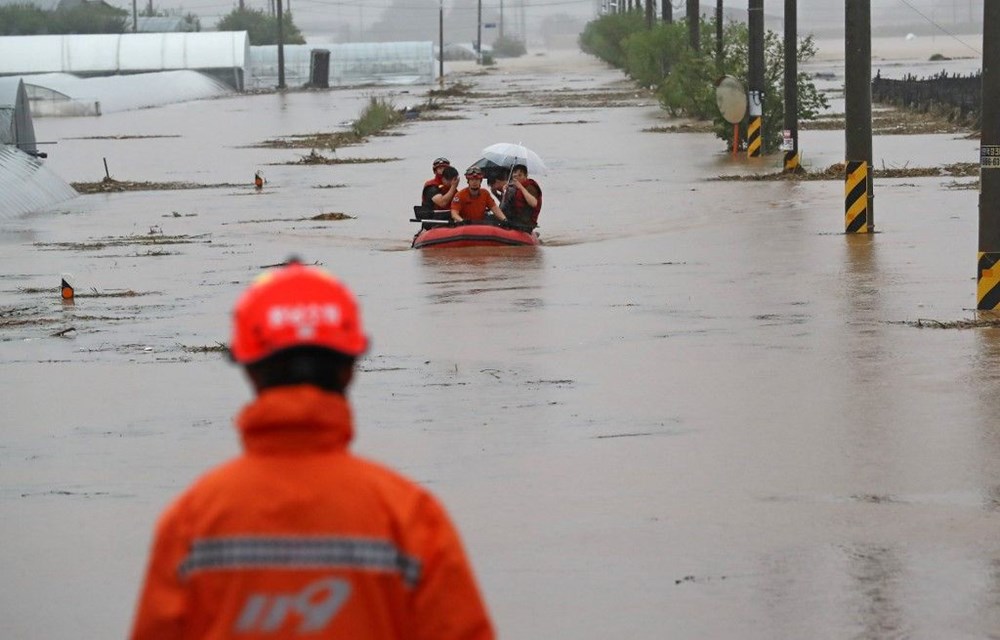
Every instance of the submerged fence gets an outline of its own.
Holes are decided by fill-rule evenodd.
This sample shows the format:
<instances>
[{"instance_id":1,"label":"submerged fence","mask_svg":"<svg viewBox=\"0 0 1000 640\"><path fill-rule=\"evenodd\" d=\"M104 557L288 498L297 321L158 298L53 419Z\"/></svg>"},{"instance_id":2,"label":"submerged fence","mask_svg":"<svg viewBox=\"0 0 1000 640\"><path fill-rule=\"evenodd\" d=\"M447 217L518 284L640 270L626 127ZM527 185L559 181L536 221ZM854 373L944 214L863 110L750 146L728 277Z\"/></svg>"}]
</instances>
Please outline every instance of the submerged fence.
<instances>
[{"instance_id":1,"label":"submerged fence","mask_svg":"<svg viewBox=\"0 0 1000 640\"><path fill-rule=\"evenodd\" d=\"M943 72L938 75L923 79L909 75L899 80L883 79L878 75L872 80L872 101L896 106L921 112L934 112L944 114L952 121L977 127L981 124L982 80L980 73L967 76L949 75Z\"/></svg>"}]
</instances>

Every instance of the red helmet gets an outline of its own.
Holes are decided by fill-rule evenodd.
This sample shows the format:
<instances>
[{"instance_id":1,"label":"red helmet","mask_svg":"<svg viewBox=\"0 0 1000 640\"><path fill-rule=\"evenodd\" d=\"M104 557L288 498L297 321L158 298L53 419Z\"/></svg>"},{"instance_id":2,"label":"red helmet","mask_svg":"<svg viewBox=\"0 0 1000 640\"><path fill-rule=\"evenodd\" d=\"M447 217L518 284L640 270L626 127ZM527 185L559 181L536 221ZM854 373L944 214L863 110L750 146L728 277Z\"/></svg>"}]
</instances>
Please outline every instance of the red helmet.
<instances>
[{"instance_id":1,"label":"red helmet","mask_svg":"<svg viewBox=\"0 0 1000 640\"><path fill-rule=\"evenodd\" d=\"M450 162L447 158L443 157L439 157L434 160L432 165L435 169L440 166L450 166Z\"/></svg>"},{"instance_id":2,"label":"red helmet","mask_svg":"<svg viewBox=\"0 0 1000 640\"><path fill-rule=\"evenodd\" d=\"M484 178L484 173L482 169L478 167L473 165L468 168L465 172L466 178Z\"/></svg>"},{"instance_id":3,"label":"red helmet","mask_svg":"<svg viewBox=\"0 0 1000 640\"><path fill-rule=\"evenodd\" d=\"M230 351L234 360L242 364L253 363L284 349L303 346L319 347L356 357L366 350L369 341L362 330L359 308L356 299L348 288L331 275L320 269L292 263L280 268L264 273L243 293L234 308L232 341Z\"/></svg>"}]
</instances>

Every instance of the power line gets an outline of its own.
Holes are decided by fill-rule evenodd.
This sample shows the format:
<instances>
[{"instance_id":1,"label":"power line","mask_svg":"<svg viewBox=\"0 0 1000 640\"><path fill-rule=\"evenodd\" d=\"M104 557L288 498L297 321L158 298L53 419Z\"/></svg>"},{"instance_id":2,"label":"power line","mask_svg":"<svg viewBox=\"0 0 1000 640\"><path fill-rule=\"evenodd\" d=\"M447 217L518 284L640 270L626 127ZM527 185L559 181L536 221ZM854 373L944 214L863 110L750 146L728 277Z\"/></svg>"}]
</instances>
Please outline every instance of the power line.
<instances>
[{"instance_id":1,"label":"power line","mask_svg":"<svg viewBox=\"0 0 1000 640\"><path fill-rule=\"evenodd\" d=\"M983 52L968 44L923 13L908 0L898 0L904 5L905 5L931 25L960 44L981 56Z\"/></svg>"}]
</instances>

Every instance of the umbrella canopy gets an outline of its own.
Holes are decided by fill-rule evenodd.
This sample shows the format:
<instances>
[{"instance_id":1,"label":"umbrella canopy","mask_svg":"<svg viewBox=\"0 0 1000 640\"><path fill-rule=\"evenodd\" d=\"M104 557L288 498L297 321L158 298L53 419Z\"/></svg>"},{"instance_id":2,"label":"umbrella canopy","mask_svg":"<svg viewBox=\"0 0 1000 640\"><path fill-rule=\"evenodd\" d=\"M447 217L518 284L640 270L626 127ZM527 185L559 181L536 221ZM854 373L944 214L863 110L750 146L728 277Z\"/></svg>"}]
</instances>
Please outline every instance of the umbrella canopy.
<instances>
[{"instance_id":1,"label":"umbrella canopy","mask_svg":"<svg viewBox=\"0 0 1000 640\"><path fill-rule=\"evenodd\" d=\"M497 143L482 149L482 160L490 161L498 166L509 168L516 164L526 164L529 174L545 173L546 169L544 161L532 150L520 144L508 143Z\"/></svg>"},{"instance_id":2,"label":"umbrella canopy","mask_svg":"<svg viewBox=\"0 0 1000 640\"><path fill-rule=\"evenodd\" d=\"M480 168L483 172L487 180L492 180L499 177L506 178L510 175L510 169L515 163L511 162L508 166L504 166L486 158L481 158L471 165Z\"/></svg>"}]
</instances>

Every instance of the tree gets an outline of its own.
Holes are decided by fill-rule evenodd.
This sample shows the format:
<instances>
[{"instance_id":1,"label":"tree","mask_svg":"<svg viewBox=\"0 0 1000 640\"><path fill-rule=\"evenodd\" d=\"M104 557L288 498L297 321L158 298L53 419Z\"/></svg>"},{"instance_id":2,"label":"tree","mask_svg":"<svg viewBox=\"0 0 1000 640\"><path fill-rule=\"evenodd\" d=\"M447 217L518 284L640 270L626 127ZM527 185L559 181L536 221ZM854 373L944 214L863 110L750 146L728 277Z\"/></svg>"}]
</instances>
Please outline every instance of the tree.
<instances>
[{"instance_id":1,"label":"tree","mask_svg":"<svg viewBox=\"0 0 1000 640\"><path fill-rule=\"evenodd\" d=\"M124 33L128 18L128 12L100 3L85 3L72 8L53 11L46 11L30 5L13 5L0 7L0 35L47 35L113 33Z\"/></svg>"},{"instance_id":2,"label":"tree","mask_svg":"<svg viewBox=\"0 0 1000 640\"><path fill-rule=\"evenodd\" d=\"M246 9L235 9L228 14L222 17L217 24L217 31L247 31L250 45L272 45L278 43L277 18L265 14L262 10ZM284 44L305 44L305 40L300 31L293 23L291 12L283 13L283 34Z\"/></svg>"},{"instance_id":3,"label":"tree","mask_svg":"<svg viewBox=\"0 0 1000 640\"><path fill-rule=\"evenodd\" d=\"M627 62L624 47L624 41L629 35L645 29L645 20L638 12L626 12L606 15L587 24L579 40L581 49L585 52L593 55L618 68L627 69Z\"/></svg>"},{"instance_id":4,"label":"tree","mask_svg":"<svg viewBox=\"0 0 1000 640\"><path fill-rule=\"evenodd\" d=\"M641 13L633 12L607 15L588 23L579 41L582 49L623 70L640 85L655 89L662 107L672 114L713 121L715 133L729 145L732 141L732 126L721 117L715 99L715 85L722 75L732 75L746 83L748 74L748 28L744 23L731 22L724 28L722 57L717 61L714 48L690 49L686 23L661 23L648 30ZM780 144L784 113L784 61L783 40L771 30L765 34L765 76L762 142L766 151L774 150ZM799 120L815 118L828 104L825 96L818 91L807 74L799 72L797 79ZM815 56L816 49L812 36L799 40L796 54L800 65ZM701 20L702 42L709 42L714 36L714 22ZM741 133L745 140L745 123Z\"/></svg>"},{"instance_id":5,"label":"tree","mask_svg":"<svg viewBox=\"0 0 1000 640\"><path fill-rule=\"evenodd\" d=\"M526 49L524 42L505 35L505 36L496 38L492 45L493 49L493 54L497 57L519 57L525 55Z\"/></svg>"}]
</instances>

